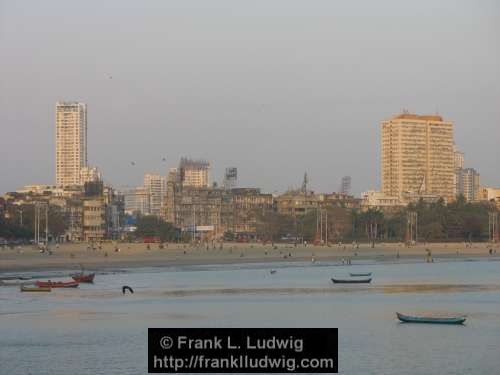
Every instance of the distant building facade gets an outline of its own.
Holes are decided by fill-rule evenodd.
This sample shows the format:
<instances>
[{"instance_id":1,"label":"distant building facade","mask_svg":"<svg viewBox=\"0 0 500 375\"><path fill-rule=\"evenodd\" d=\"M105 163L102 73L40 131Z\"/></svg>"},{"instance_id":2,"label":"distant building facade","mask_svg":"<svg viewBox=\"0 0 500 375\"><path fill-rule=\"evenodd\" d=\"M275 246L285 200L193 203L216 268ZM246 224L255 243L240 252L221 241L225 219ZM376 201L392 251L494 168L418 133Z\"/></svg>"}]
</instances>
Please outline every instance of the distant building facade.
<instances>
[{"instance_id":1,"label":"distant building facade","mask_svg":"<svg viewBox=\"0 0 500 375\"><path fill-rule=\"evenodd\" d=\"M480 186L479 196L479 200L483 201L494 202L499 210L500 208L500 188L498 188L482 186L481 188Z\"/></svg>"},{"instance_id":2,"label":"distant building facade","mask_svg":"<svg viewBox=\"0 0 500 375\"><path fill-rule=\"evenodd\" d=\"M210 165L207 161L203 160L194 160L186 158L182 158L180 162L178 170L181 182L183 187L189 187L202 188L209 187L209 177Z\"/></svg>"},{"instance_id":3,"label":"distant building facade","mask_svg":"<svg viewBox=\"0 0 500 375\"><path fill-rule=\"evenodd\" d=\"M370 209L391 210L395 208L399 208L405 206L405 205L399 196L390 196L385 194L384 192L371 190L372 191L363 192L361 205L364 210Z\"/></svg>"},{"instance_id":4,"label":"distant building facade","mask_svg":"<svg viewBox=\"0 0 500 375\"><path fill-rule=\"evenodd\" d=\"M192 234L194 230L203 231L205 236L213 238L221 238L225 232L231 232L237 235L253 236L256 232L257 218L258 213L273 209L273 198L271 194L262 194L259 189L247 188L239 188L231 189L207 187L187 187L182 184L178 171L174 169L169 174L165 204L164 217L166 221L173 224L184 232L188 232Z\"/></svg>"},{"instance_id":5,"label":"distant building facade","mask_svg":"<svg viewBox=\"0 0 500 375\"><path fill-rule=\"evenodd\" d=\"M124 209L126 214L131 215L139 214L142 215L146 215L150 213L149 204L149 199L147 190L143 187L136 187L138 188L131 189L124 192Z\"/></svg>"},{"instance_id":6,"label":"distant building facade","mask_svg":"<svg viewBox=\"0 0 500 375\"><path fill-rule=\"evenodd\" d=\"M251 188L235 188L230 190L231 199L232 219L227 221L231 224L230 229L233 233L252 234L252 235L256 233L256 224L257 226L256 214L268 212L274 210L274 202L272 194L261 193L259 189Z\"/></svg>"},{"instance_id":7,"label":"distant building facade","mask_svg":"<svg viewBox=\"0 0 500 375\"><path fill-rule=\"evenodd\" d=\"M340 193L346 194L348 195L350 194L351 186L351 176L343 176L341 180Z\"/></svg>"},{"instance_id":8,"label":"distant building facade","mask_svg":"<svg viewBox=\"0 0 500 375\"><path fill-rule=\"evenodd\" d=\"M17 191L5 195L11 204L19 206L32 206L38 203L49 204L50 210L54 210L62 217L64 224L64 233L49 233L49 238L60 241L98 241L108 238L118 238L121 230L124 215L123 208L123 198L110 187L104 185L102 181L87 182L84 186L75 185L68 189L63 189L48 185L28 185Z\"/></svg>"},{"instance_id":9,"label":"distant building facade","mask_svg":"<svg viewBox=\"0 0 500 375\"><path fill-rule=\"evenodd\" d=\"M225 169L225 171L223 183L223 187L226 189L233 189L237 187L237 168L235 167L229 167Z\"/></svg>"},{"instance_id":10,"label":"distant building facade","mask_svg":"<svg viewBox=\"0 0 500 375\"><path fill-rule=\"evenodd\" d=\"M312 192L310 191L294 190L290 190L281 195L276 198L276 208L278 213L283 215L287 215L294 216L307 214L309 211L316 210L320 205L320 197Z\"/></svg>"},{"instance_id":11,"label":"distant building facade","mask_svg":"<svg viewBox=\"0 0 500 375\"><path fill-rule=\"evenodd\" d=\"M87 108L85 104L76 102L56 102L56 186L63 187L80 184L80 175L81 169L87 165Z\"/></svg>"},{"instance_id":12,"label":"distant building facade","mask_svg":"<svg viewBox=\"0 0 500 375\"><path fill-rule=\"evenodd\" d=\"M172 223L176 223L175 214L175 206L176 198L182 189L182 186L180 180L180 175L177 168L171 168L168 175L167 179L166 194L164 207L162 213L162 218L167 222Z\"/></svg>"},{"instance_id":13,"label":"distant building facade","mask_svg":"<svg viewBox=\"0 0 500 375\"><path fill-rule=\"evenodd\" d=\"M462 169L463 170L465 162L465 156L463 152L459 151L455 145L454 146L454 194L455 196L459 195L459 182Z\"/></svg>"},{"instance_id":14,"label":"distant building facade","mask_svg":"<svg viewBox=\"0 0 500 375\"><path fill-rule=\"evenodd\" d=\"M361 205L361 199L353 197L352 195L341 192L337 193L333 191L332 193L320 194L320 199L321 205L326 206L342 207L350 209L359 209Z\"/></svg>"},{"instance_id":15,"label":"distant building facade","mask_svg":"<svg viewBox=\"0 0 500 375\"><path fill-rule=\"evenodd\" d=\"M480 176L478 172L473 168L458 169L458 194L463 195L467 201L475 201L479 200L480 196Z\"/></svg>"},{"instance_id":16,"label":"distant building facade","mask_svg":"<svg viewBox=\"0 0 500 375\"><path fill-rule=\"evenodd\" d=\"M381 152L382 192L389 197L400 197L407 192L414 192L424 194L435 194L441 196L449 201L455 198L454 187L453 123L444 120L439 116L422 116L404 113L389 120L382 122Z\"/></svg>"},{"instance_id":17,"label":"distant building facade","mask_svg":"<svg viewBox=\"0 0 500 375\"><path fill-rule=\"evenodd\" d=\"M457 149L456 145L454 145L454 168L457 169L462 169L464 168L465 160L465 156L463 152L462 152Z\"/></svg>"},{"instance_id":18,"label":"distant building facade","mask_svg":"<svg viewBox=\"0 0 500 375\"><path fill-rule=\"evenodd\" d=\"M275 205L276 211L280 214L290 216L299 216L304 215L312 211L316 212L317 208L326 208L339 207L349 209L360 209L361 199L357 199L350 195L343 193L332 193L316 194L312 191L296 190L290 190L275 198Z\"/></svg>"},{"instance_id":19,"label":"distant building facade","mask_svg":"<svg viewBox=\"0 0 500 375\"><path fill-rule=\"evenodd\" d=\"M146 213L151 215L160 216L164 205L164 201L166 193L166 177L156 174L146 174L144 177L144 189L146 192L148 201L147 205L148 209Z\"/></svg>"},{"instance_id":20,"label":"distant building facade","mask_svg":"<svg viewBox=\"0 0 500 375\"><path fill-rule=\"evenodd\" d=\"M98 168L94 167L87 166L81 168L80 173L79 184L83 185L88 182L93 182L102 181L102 175Z\"/></svg>"},{"instance_id":21,"label":"distant building facade","mask_svg":"<svg viewBox=\"0 0 500 375\"><path fill-rule=\"evenodd\" d=\"M82 211L83 219L83 241L100 241L104 239L106 231L106 211L104 202L101 197L87 197L83 199Z\"/></svg>"}]
</instances>

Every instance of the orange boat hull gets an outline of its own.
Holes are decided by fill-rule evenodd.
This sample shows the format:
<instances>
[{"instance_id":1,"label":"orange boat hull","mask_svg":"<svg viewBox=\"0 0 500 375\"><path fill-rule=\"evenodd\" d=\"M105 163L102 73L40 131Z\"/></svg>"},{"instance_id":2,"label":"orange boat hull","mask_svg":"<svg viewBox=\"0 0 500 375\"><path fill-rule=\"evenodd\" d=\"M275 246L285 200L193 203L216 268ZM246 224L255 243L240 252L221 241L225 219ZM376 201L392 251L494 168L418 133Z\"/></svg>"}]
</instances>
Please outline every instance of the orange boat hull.
<instances>
[{"instance_id":1,"label":"orange boat hull","mask_svg":"<svg viewBox=\"0 0 500 375\"><path fill-rule=\"evenodd\" d=\"M35 284L36 286L44 288L75 288L79 286L79 283L75 281L65 282L45 282L37 281Z\"/></svg>"}]
</instances>

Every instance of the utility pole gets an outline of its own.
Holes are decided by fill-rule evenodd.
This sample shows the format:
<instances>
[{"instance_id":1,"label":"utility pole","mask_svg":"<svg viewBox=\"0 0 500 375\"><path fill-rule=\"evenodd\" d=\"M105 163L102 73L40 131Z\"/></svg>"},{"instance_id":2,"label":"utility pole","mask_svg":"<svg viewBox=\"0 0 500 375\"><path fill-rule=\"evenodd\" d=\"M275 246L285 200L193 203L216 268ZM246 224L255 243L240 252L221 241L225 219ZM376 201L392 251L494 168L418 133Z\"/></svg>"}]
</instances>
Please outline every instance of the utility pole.
<instances>
[{"instance_id":1,"label":"utility pole","mask_svg":"<svg viewBox=\"0 0 500 375\"><path fill-rule=\"evenodd\" d=\"M196 238L196 213L195 206L193 203L193 243L195 242Z\"/></svg>"},{"instance_id":2,"label":"utility pole","mask_svg":"<svg viewBox=\"0 0 500 375\"><path fill-rule=\"evenodd\" d=\"M416 211L408 211L407 214L407 238L410 244L416 243L418 238L418 216Z\"/></svg>"},{"instance_id":3,"label":"utility pole","mask_svg":"<svg viewBox=\"0 0 500 375\"><path fill-rule=\"evenodd\" d=\"M320 243L322 246L323 242L323 209L320 208L320 239Z\"/></svg>"},{"instance_id":4,"label":"utility pole","mask_svg":"<svg viewBox=\"0 0 500 375\"><path fill-rule=\"evenodd\" d=\"M34 239L37 246L38 246L39 241L38 238L38 231L37 233L38 225L38 205L39 204L35 203L34 208Z\"/></svg>"},{"instance_id":5,"label":"utility pole","mask_svg":"<svg viewBox=\"0 0 500 375\"><path fill-rule=\"evenodd\" d=\"M48 230L49 216L48 214L49 206L48 202L34 202L34 239L37 246L39 245L40 241L40 228L42 220L46 221L45 222L45 244L48 245L48 236L49 228ZM42 219L42 215L45 217ZM43 207L44 213L42 210Z\"/></svg>"},{"instance_id":6,"label":"utility pole","mask_svg":"<svg viewBox=\"0 0 500 375\"><path fill-rule=\"evenodd\" d=\"M319 230L319 211L317 207L316 212L316 235L318 234Z\"/></svg>"},{"instance_id":7,"label":"utility pole","mask_svg":"<svg viewBox=\"0 0 500 375\"><path fill-rule=\"evenodd\" d=\"M325 208L325 228L326 226L325 235L325 244L328 245L328 212Z\"/></svg>"},{"instance_id":8,"label":"utility pole","mask_svg":"<svg viewBox=\"0 0 500 375\"><path fill-rule=\"evenodd\" d=\"M492 242L497 242L498 238L498 215L496 211L490 211L489 214L489 241Z\"/></svg>"},{"instance_id":9,"label":"utility pole","mask_svg":"<svg viewBox=\"0 0 500 375\"><path fill-rule=\"evenodd\" d=\"M45 206L45 246L48 247L48 210L49 206L48 201Z\"/></svg>"}]
</instances>

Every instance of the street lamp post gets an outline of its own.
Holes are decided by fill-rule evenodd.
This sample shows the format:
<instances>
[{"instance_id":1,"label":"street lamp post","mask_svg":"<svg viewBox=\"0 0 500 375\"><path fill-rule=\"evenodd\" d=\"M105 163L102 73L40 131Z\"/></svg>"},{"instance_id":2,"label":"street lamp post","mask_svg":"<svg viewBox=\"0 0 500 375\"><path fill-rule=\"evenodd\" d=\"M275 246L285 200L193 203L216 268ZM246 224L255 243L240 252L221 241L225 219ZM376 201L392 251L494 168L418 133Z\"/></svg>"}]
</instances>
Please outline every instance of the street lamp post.
<instances>
[{"instance_id":1,"label":"street lamp post","mask_svg":"<svg viewBox=\"0 0 500 375\"><path fill-rule=\"evenodd\" d=\"M490 211L489 214L489 238L490 242L496 242L498 238L498 233L497 235L498 229L498 215L496 211Z\"/></svg>"}]
</instances>

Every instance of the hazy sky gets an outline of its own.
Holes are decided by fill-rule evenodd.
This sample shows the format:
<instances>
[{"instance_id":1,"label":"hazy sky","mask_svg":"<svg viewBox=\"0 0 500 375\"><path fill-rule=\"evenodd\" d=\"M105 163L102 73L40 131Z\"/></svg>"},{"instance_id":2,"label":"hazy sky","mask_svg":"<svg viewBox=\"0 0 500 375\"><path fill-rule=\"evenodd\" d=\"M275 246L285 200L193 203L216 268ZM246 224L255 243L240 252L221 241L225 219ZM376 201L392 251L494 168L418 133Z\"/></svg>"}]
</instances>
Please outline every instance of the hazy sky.
<instances>
[{"instance_id":1,"label":"hazy sky","mask_svg":"<svg viewBox=\"0 0 500 375\"><path fill-rule=\"evenodd\" d=\"M238 166L239 186L257 186L268 192L299 186L305 170L310 175L310 187L317 191L338 191L341 176L351 174L354 193L379 187L380 121L400 112L404 108L416 113L438 113L454 122L456 143L466 156L466 166L478 168L483 184L500 186L500 4L496 1L323 1L261 0L96 1L0 0L0 194L33 183L55 183L55 101L77 100L88 104L88 135L89 163L100 168L106 180L116 186L140 186L144 172L154 171L166 174L168 169L177 165L181 155L210 160L214 179L220 182L225 166Z\"/></svg>"}]
</instances>

